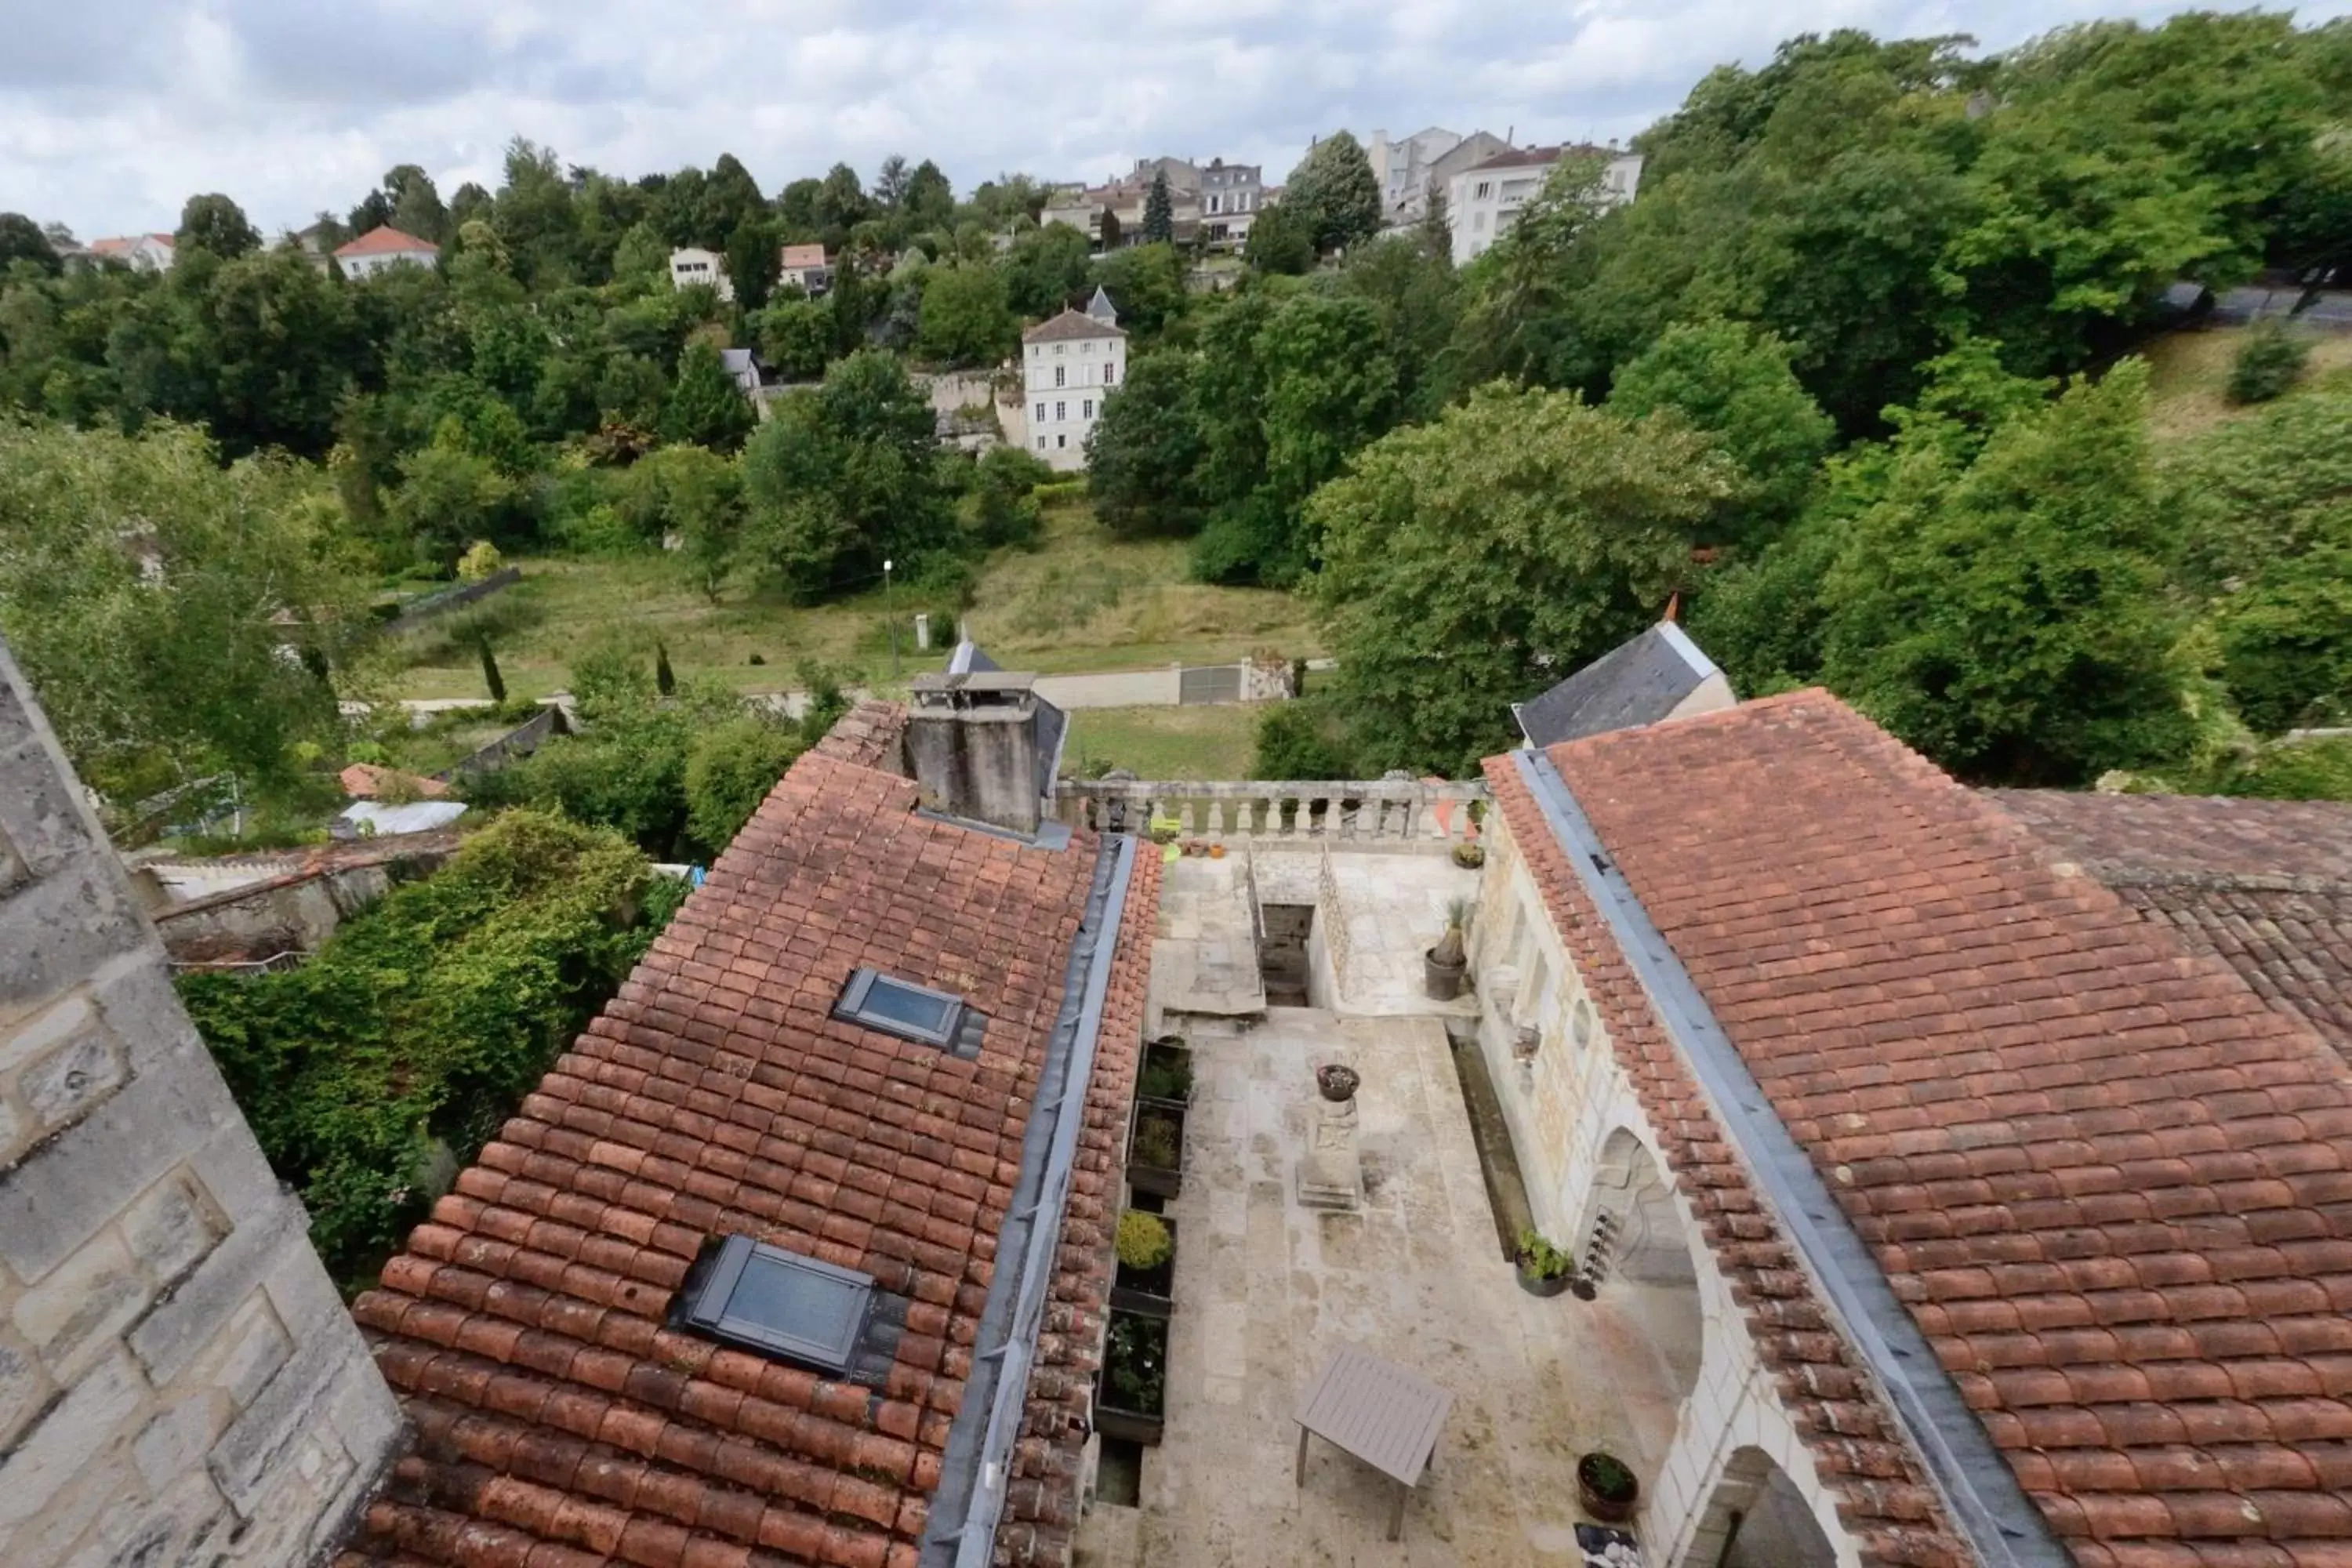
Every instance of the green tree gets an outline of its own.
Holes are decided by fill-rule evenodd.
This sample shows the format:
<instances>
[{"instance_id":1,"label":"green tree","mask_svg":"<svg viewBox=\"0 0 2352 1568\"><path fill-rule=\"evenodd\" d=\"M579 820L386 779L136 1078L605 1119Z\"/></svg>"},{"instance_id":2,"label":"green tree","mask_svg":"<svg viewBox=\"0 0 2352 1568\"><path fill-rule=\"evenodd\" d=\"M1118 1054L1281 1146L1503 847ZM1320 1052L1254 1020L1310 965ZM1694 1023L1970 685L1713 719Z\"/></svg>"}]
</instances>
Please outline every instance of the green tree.
<instances>
[{"instance_id":1,"label":"green tree","mask_svg":"<svg viewBox=\"0 0 2352 1568\"><path fill-rule=\"evenodd\" d=\"M400 458L397 467L401 481L388 506L391 521L410 542L417 561L444 572L453 571L458 557L474 541L510 536L522 499L518 488L490 460L467 449L453 435Z\"/></svg>"},{"instance_id":2,"label":"green tree","mask_svg":"<svg viewBox=\"0 0 2352 1568\"><path fill-rule=\"evenodd\" d=\"M174 239L175 249L181 252L203 251L226 262L260 248L262 237L236 202L223 194L192 195L184 205Z\"/></svg>"},{"instance_id":3,"label":"green tree","mask_svg":"<svg viewBox=\"0 0 2352 1568\"><path fill-rule=\"evenodd\" d=\"M1027 230L1016 237L1003 261L1007 302L1015 312L1024 318L1047 317L1061 310L1086 283L1090 262L1090 245L1084 232L1058 222Z\"/></svg>"},{"instance_id":4,"label":"green tree","mask_svg":"<svg viewBox=\"0 0 2352 1568\"><path fill-rule=\"evenodd\" d=\"M251 459L222 468L216 449L196 431L161 425L138 437L0 420L0 626L40 695L69 757L96 789L130 797L223 771L268 787L290 787L300 767L299 747L339 736L336 693L317 667L339 668L361 621L361 594L342 552L332 504L308 478L283 461Z\"/></svg>"},{"instance_id":5,"label":"green tree","mask_svg":"<svg viewBox=\"0 0 2352 1568\"><path fill-rule=\"evenodd\" d=\"M678 540L676 558L691 586L715 604L740 560L744 513L738 465L699 445L667 447L640 460L629 470L625 482L631 493L625 510L642 536Z\"/></svg>"},{"instance_id":6,"label":"green tree","mask_svg":"<svg viewBox=\"0 0 2352 1568\"><path fill-rule=\"evenodd\" d=\"M759 217L739 222L731 231L725 250L727 271L737 305L746 312L758 311L768 303L781 273L781 226Z\"/></svg>"},{"instance_id":7,"label":"green tree","mask_svg":"<svg viewBox=\"0 0 2352 1568\"><path fill-rule=\"evenodd\" d=\"M718 350L707 342L690 342L679 358L677 380L662 415L662 434L667 441L694 443L719 452L730 452L738 448L757 422L753 407L723 363Z\"/></svg>"},{"instance_id":8,"label":"green tree","mask_svg":"<svg viewBox=\"0 0 2352 1568\"><path fill-rule=\"evenodd\" d=\"M29 262L42 272L54 275L61 270L61 261L50 241L34 221L20 213L0 212L0 277L5 277L10 266L19 260Z\"/></svg>"},{"instance_id":9,"label":"green tree","mask_svg":"<svg viewBox=\"0 0 2352 1568\"><path fill-rule=\"evenodd\" d=\"M1616 371L1608 407L1631 418L1670 408L1716 438L1746 476L1745 493L1735 501L1736 517L1722 542L1759 544L1800 510L1813 482L1813 472L1833 437L1834 426L1794 376L1786 343L1739 322L1716 321L1672 326L1640 356Z\"/></svg>"},{"instance_id":10,"label":"green tree","mask_svg":"<svg viewBox=\"0 0 2352 1568\"><path fill-rule=\"evenodd\" d=\"M722 853L809 742L798 729L765 717L746 714L722 722L699 734L689 752L685 777L688 830L696 843L713 857Z\"/></svg>"},{"instance_id":11,"label":"green tree","mask_svg":"<svg viewBox=\"0 0 2352 1568\"><path fill-rule=\"evenodd\" d=\"M916 230L944 229L952 224L955 207L952 187L946 175L932 160L926 159L908 173L902 205L911 226Z\"/></svg>"},{"instance_id":12,"label":"green tree","mask_svg":"<svg viewBox=\"0 0 2352 1568\"><path fill-rule=\"evenodd\" d=\"M835 327L831 310L824 301L789 298L772 302L754 323L762 359L788 381L810 381L821 376L833 353Z\"/></svg>"},{"instance_id":13,"label":"green tree","mask_svg":"<svg viewBox=\"0 0 2352 1568\"><path fill-rule=\"evenodd\" d=\"M1303 205L1295 205L1286 198L1263 209L1254 220L1244 248L1244 258L1257 272L1282 275L1301 275L1313 270L1317 258L1313 215Z\"/></svg>"},{"instance_id":14,"label":"green tree","mask_svg":"<svg viewBox=\"0 0 2352 1568\"><path fill-rule=\"evenodd\" d=\"M2037 784L2081 784L2105 772L2178 754L2188 740L2181 673L2172 650L2182 626L2164 594L2162 562L2169 548L2144 428L2146 367L2129 361L2095 385L2077 385L2049 408L2000 426L1965 467L1936 445L1920 443L1898 456L1885 498L1863 513L1827 582L1823 676L1833 689L1944 766L1969 779Z\"/></svg>"},{"instance_id":15,"label":"green tree","mask_svg":"<svg viewBox=\"0 0 2352 1568\"><path fill-rule=\"evenodd\" d=\"M1196 355L1165 349L1132 361L1125 384L1105 400L1100 417L1087 437L1087 486L1097 517L1108 526L1120 532L1191 532L1200 525L1200 500L1194 476L1203 452L1204 439L1195 403Z\"/></svg>"},{"instance_id":16,"label":"green tree","mask_svg":"<svg viewBox=\"0 0 2352 1568\"><path fill-rule=\"evenodd\" d=\"M1287 178L1279 207L1296 209L1318 252L1327 253L1370 240L1381 229L1381 193L1367 153L1350 132L1342 131L1316 142Z\"/></svg>"},{"instance_id":17,"label":"green tree","mask_svg":"<svg viewBox=\"0 0 2352 1568\"><path fill-rule=\"evenodd\" d=\"M1154 342L1182 315L1188 305L1184 264L1171 245L1139 245L1115 251L1095 265L1093 279L1108 295L1119 313L1119 325L1139 348Z\"/></svg>"},{"instance_id":18,"label":"green tree","mask_svg":"<svg viewBox=\"0 0 2352 1568\"><path fill-rule=\"evenodd\" d=\"M1686 570L1690 538L1734 489L1730 465L1696 432L1664 422L1613 419L1570 394L1487 387L1427 426L1397 430L1358 455L1348 474L1321 489L1309 509L1327 559L1314 593L1339 664L1331 698L1365 771L1394 766L1460 775L1512 742L1508 703L1526 699L1654 620Z\"/></svg>"},{"instance_id":19,"label":"green tree","mask_svg":"<svg viewBox=\"0 0 2352 1568\"><path fill-rule=\"evenodd\" d=\"M885 558L912 576L921 560L949 543L953 522L940 488L933 413L894 355L866 349L832 365L818 393L784 399L750 442L744 461L744 483L751 508L750 535L771 574L786 591L806 600L839 587L878 581Z\"/></svg>"},{"instance_id":20,"label":"green tree","mask_svg":"<svg viewBox=\"0 0 2352 1568\"><path fill-rule=\"evenodd\" d=\"M1156 169L1147 195L1143 212L1142 238L1146 244L1171 243L1174 237L1172 200L1165 168Z\"/></svg>"},{"instance_id":21,"label":"green tree","mask_svg":"<svg viewBox=\"0 0 2352 1568\"><path fill-rule=\"evenodd\" d=\"M961 263L927 269L921 301L917 349L925 357L955 365L991 365L1003 359L1017 344L1020 328L1007 302L1004 277L995 268L983 263Z\"/></svg>"}]
</instances>

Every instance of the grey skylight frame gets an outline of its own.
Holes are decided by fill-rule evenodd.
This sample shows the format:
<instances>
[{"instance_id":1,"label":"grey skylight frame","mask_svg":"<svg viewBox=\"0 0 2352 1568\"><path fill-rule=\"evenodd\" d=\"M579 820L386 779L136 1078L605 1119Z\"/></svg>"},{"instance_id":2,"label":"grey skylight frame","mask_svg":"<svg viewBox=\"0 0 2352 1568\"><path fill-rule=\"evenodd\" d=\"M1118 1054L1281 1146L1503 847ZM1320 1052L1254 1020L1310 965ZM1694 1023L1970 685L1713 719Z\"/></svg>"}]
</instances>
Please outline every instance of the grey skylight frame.
<instances>
[{"instance_id":1,"label":"grey skylight frame","mask_svg":"<svg viewBox=\"0 0 2352 1568\"><path fill-rule=\"evenodd\" d=\"M837 1379L846 1373L856 1356L872 1312L877 1283L873 1277L760 1242L744 1234L725 1235L716 1251L698 1262L680 1294L673 1316L676 1325L751 1352L776 1357ZM843 1309L832 1324L780 1325L736 1309L735 1296L747 1270L754 1262L786 1269L826 1288L839 1299Z\"/></svg>"},{"instance_id":2,"label":"grey skylight frame","mask_svg":"<svg viewBox=\"0 0 2352 1568\"><path fill-rule=\"evenodd\" d=\"M978 1056L988 1018L962 997L895 976L866 965L854 970L833 1010L832 1016L916 1043L931 1045L966 1060ZM887 989L939 1004L944 1008L944 1020L937 1030L874 1010L870 1005L877 992Z\"/></svg>"}]
</instances>

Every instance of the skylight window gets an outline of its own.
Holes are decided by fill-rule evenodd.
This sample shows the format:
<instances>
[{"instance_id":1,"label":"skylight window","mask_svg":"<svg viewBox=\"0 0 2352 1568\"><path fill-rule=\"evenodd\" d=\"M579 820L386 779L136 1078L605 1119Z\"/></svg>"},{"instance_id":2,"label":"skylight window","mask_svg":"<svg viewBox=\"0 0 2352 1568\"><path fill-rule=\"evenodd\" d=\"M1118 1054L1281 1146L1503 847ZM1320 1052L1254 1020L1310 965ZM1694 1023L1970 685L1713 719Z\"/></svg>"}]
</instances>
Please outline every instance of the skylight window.
<instances>
[{"instance_id":1,"label":"skylight window","mask_svg":"<svg viewBox=\"0 0 2352 1568\"><path fill-rule=\"evenodd\" d=\"M746 1235L726 1236L715 1250L707 1250L691 1271L673 1314L676 1323L746 1350L779 1357L836 1378L847 1372L865 1330L876 1284L871 1277L758 1242Z\"/></svg>"},{"instance_id":2,"label":"skylight window","mask_svg":"<svg viewBox=\"0 0 2352 1568\"><path fill-rule=\"evenodd\" d=\"M902 1038L938 1047L967 1060L978 1055L988 1019L959 997L885 975L868 967L855 970L834 1011L834 1016Z\"/></svg>"}]
</instances>

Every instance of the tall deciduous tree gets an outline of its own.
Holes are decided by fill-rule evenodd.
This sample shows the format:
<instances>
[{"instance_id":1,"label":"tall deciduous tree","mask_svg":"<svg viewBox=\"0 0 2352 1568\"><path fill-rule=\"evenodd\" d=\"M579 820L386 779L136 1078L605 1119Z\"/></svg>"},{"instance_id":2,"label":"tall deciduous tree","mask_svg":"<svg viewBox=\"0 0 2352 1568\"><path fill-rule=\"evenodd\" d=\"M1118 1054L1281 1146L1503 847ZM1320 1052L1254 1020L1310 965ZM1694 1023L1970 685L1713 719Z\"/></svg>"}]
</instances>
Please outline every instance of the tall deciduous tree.
<instances>
[{"instance_id":1,"label":"tall deciduous tree","mask_svg":"<svg viewBox=\"0 0 2352 1568\"><path fill-rule=\"evenodd\" d=\"M690 342L680 357L677 380L663 413L662 434L670 441L694 443L723 453L735 451L756 423L756 415L744 393L726 369L717 348L705 341Z\"/></svg>"},{"instance_id":2,"label":"tall deciduous tree","mask_svg":"<svg viewBox=\"0 0 2352 1568\"><path fill-rule=\"evenodd\" d=\"M1087 486L1099 520L1122 532L1188 532L1198 527L1200 501L1196 477L1204 442L1194 401L1197 356L1165 349L1132 361L1125 384L1106 399L1100 417L1088 436Z\"/></svg>"},{"instance_id":3,"label":"tall deciduous tree","mask_svg":"<svg viewBox=\"0 0 2352 1568\"><path fill-rule=\"evenodd\" d=\"M996 268L980 262L927 268L920 309L917 349L927 357L959 365L993 365L1012 351L1018 340L1018 324L1007 303L1004 278Z\"/></svg>"},{"instance_id":4,"label":"tall deciduous tree","mask_svg":"<svg viewBox=\"0 0 2352 1568\"><path fill-rule=\"evenodd\" d=\"M1314 144L1286 182L1281 205L1297 209L1318 251L1326 253L1370 240L1379 230L1381 219L1380 189L1367 153L1350 132L1341 131Z\"/></svg>"},{"instance_id":5,"label":"tall deciduous tree","mask_svg":"<svg viewBox=\"0 0 2352 1568\"><path fill-rule=\"evenodd\" d=\"M1512 742L1509 709L1654 619L1686 569L1691 535L1733 489L1731 466L1695 431L1664 422L1616 420L1569 394L1486 387L1430 425L1397 430L1359 454L1348 475L1323 488L1309 508L1328 563L1314 591L1339 664L1332 696L1365 767L1463 773Z\"/></svg>"},{"instance_id":6,"label":"tall deciduous tree","mask_svg":"<svg viewBox=\"0 0 2352 1568\"><path fill-rule=\"evenodd\" d=\"M173 242L178 251L203 251L226 261L259 248L262 237L236 202L217 193L190 196L184 208Z\"/></svg>"},{"instance_id":7,"label":"tall deciduous tree","mask_svg":"<svg viewBox=\"0 0 2352 1568\"><path fill-rule=\"evenodd\" d=\"M100 789L131 797L225 770L248 782L287 784L299 769L299 743L333 739L339 728L335 691L316 671L335 660L360 624L362 597L337 549L331 502L311 494L296 471L280 462L250 460L223 468L211 444L191 428L158 426L142 437L0 421L0 626L29 675L78 769Z\"/></svg>"},{"instance_id":8,"label":"tall deciduous tree","mask_svg":"<svg viewBox=\"0 0 2352 1568\"><path fill-rule=\"evenodd\" d=\"M60 270L61 264L54 247L40 227L26 216L18 213L0 213L0 275L13 263L21 260L29 262L46 273L54 274Z\"/></svg>"}]
</instances>

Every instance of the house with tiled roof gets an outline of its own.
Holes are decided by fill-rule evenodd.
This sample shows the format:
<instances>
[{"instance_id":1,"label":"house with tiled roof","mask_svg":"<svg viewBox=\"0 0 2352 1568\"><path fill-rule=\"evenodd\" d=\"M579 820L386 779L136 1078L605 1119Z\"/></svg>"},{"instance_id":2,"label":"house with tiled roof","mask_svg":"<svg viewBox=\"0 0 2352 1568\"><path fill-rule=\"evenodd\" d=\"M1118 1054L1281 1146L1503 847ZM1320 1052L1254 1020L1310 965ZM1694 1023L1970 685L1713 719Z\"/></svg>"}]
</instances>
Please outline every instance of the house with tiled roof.
<instances>
[{"instance_id":1,"label":"house with tiled roof","mask_svg":"<svg viewBox=\"0 0 2352 1568\"><path fill-rule=\"evenodd\" d=\"M430 268L436 265L440 255L437 245L387 226L379 226L335 248L332 256L347 279L361 279L397 266L410 266Z\"/></svg>"},{"instance_id":2,"label":"house with tiled roof","mask_svg":"<svg viewBox=\"0 0 2352 1568\"><path fill-rule=\"evenodd\" d=\"M2300 900L2333 898L2352 807L1977 793L1958 784L1825 691L1810 690L1496 758L1474 956L1484 1004L1479 1036L1540 1227L1566 1240L1585 1282L1642 1289L1654 1350L1679 1378L1672 1429L1642 1513L1643 1560L1676 1564L2296 1565L2352 1563L2352 1073L2330 1039L2333 981L2287 954L2317 946Z\"/></svg>"},{"instance_id":3,"label":"house with tiled roof","mask_svg":"<svg viewBox=\"0 0 2352 1568\"><path fill-rule=\"evenodd\" d=\"M1027 329L1023 335L1022 360L1024 384L1024 427L1033 452L1058 472L1082 470L1087 463L1087 441L1108 397L1125 382L1127 332L1116 324L1116 311L1107 295L1098 288L1087 310L1066 309Z\"/></svg>"},{"instance_id":4,"label":"house with tiled roof","mask_svg":"<svg viewBox=\"0 0 2352 1568\"><path fill-rule=\"evenodd\" d=\"M830 288L833 271L832 265L823 244L786 244L781 247L779 286L794 286L812 298L822 295Z\"/></svg>"},{"instance_id":5,"label":"house with tiled roof","mask_svg":"<svg viewBox=\"0 0 2352 1568\"><path fill-rule=\"evenodd\" d=\"M861 707L790 769L624 986L352 1309L417 1435L339 1561L344 1564L891 1564L1067 1562L1104 1317L1160 862L1134 843L1040 823L1037 799L992 795L973 783L1035 731L1021 679L999 676L968 694L960 677L929 677L914 709Z\"/></svg>"},{"instance_id":6,"label":"house with tiled roof","mask_svg":"<svg viewBox=\"0 0 2352 1568\"><path fill-rule=\"evenodd\" d=\"M175 238L170 234L147 233L132 236L103 237L90 241L87 248L89 255L100 261L117 261L139 270L155 272L168 271L175 261Z\"/></svg>"},{"instance_id":7,"label":"house with tiled roof","mask_svg":"<svg viewBox=\"0 0 2352 1568\"><path fill-rule=\"evenodd\" d=\"M1580 156L1598 160L1601 166L1597 199L1604 208L1631 202L1637 193L1643 157L1639 153L1612 147L1561 145L1522 148L1507 147L1448 175L1446 218L1451 233L1454 263L1462 266L1486 250L1512 227L1524 205L1538 195L1561 160Z\"/></svg>"}]
</instances>

